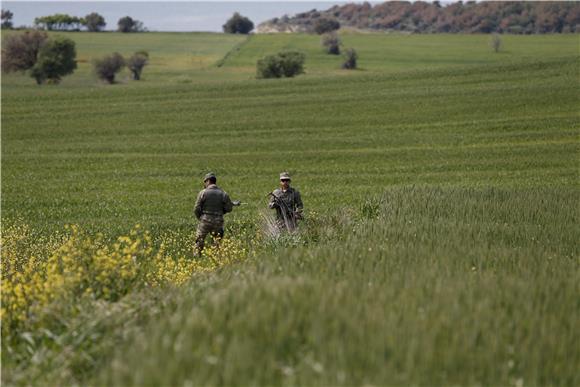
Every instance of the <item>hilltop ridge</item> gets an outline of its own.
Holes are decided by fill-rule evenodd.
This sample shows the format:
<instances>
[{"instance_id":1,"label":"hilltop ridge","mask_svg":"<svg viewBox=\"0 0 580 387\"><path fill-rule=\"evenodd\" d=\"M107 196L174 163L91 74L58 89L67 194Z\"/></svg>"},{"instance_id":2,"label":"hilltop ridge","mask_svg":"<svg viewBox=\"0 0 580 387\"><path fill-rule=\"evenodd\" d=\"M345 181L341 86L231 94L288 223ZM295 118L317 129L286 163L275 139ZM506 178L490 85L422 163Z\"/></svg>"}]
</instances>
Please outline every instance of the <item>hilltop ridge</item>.
<instances>
[{"instance_id":1,"label":"hilltop ridge","mask_svg":"<svg viewBox=\"0 0 580 387\"><path fill-rule=\"evenodd\" d=\"M526 34L562 33L580 32L580 2L481 2L469 1L464 3L460 1L443 6L437 1L432 3L421 1L412 2L402 1L391 1L373 6L367 2L360 4L351 3L341 6L336 5L324 11L319 11L315 9L292 16L285 15L279 18L274 18L260 24L257 28L257 33L298 32L312 32L317 21L324 18L334 19L340 22L341 26L362 30L395 31L414 33L503 33Z\"/></svg>"}]
</instances>

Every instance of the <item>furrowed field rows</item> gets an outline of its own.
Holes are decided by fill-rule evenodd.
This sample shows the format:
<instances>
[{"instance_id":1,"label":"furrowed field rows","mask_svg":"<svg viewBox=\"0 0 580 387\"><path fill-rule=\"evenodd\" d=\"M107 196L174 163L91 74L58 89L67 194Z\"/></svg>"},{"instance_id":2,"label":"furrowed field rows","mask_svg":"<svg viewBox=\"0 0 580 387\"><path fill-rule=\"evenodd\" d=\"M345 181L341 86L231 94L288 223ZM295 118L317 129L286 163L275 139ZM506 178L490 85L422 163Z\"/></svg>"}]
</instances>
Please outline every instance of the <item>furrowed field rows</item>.
<instances>
[{"instance_id":1,"label":"furrowed field rows","mask_svg":"<svg viewBox=\"0 0 580 387\"><path fill-rule=\"evenodd\" d=\"M85 104L83 108L74 108L58 113L59 107L47 109L51 111L49 115L38 111L24 111L3 117L3 124L19 127L19 131L11 131L16 137L32 131L37 135L58 135L63 132L84 133L89 130L106 132L111 130L145 132L149 128L165 133L165 128L170 133L175 124L194 133L206 126L223 130L224 121L230 123L235 115L236 119L231 130L241 129L244 123L257 125L261 128L275 131L279 128L284 129L289 125L304 124L304 119L309 115L313 121L306 126L317 126L326 119L334 125L343 126L351 120L356 110L356 124L375 122L399 122L404 125L428 122L435 124L444 116L446 121L465 116L465 109L469 109L473 121L496 119L505 119L506 111L498 105L498 101L509 98L510 94L508 89L492 92L473 91L468 104L462 103L464 96L458 93L445 95L434 93L425 95L422 89L411 83L406 87L414 92L412 98L398 99L396 95L392 98L383 100L357 96L357 89L353 89L353 95L321 103L320 99L304 97L305 102L293 98L283 99L257 97L255 103L247 102L237 105L227 103L213 104L208 101L194 102L182 97L179 102L167 102L159 104L135 103L104 103L100 108L105 115L90 110L90 104ZM515 114L522 116L527 113L539 115L536 106L545 105L545 99L556 97L546 93L543 88L537 88L536 92L543 91L543 98L532 98L537 93L515 87L510 109L518 109ZM544 114L568 112L572 118L577 98L572 85L568 84L570 98L559 95L561 103L542 106ZM74 130L69 130L69 121L75 121L75 114L81 114L86 111L95 117L86 124L73 126ZM39 131L27 121L41 119L47 122L44 126L52 129ZM167 124L163 127L153 126L162 116ZM276 112L281 108L289 118L282 120Z\"/></svg>"},{"instance_id":2,"label":"furrowed field rows","mask_svg":"<svg viewBox=\"0 0 580 387\"><path fill-rule=\"evenodd\" d=\"M324 54L318 36L302 34L256 35L249 38L219 34L119 34L63 33L77 42L79 69L59 85L37 87L26 74L2 77L2 384L13 385L539 385L579 385L578 319L580 214L578 52L578 35L502 36L502 51L491 52L488 35L341 34L345 47L354 46L360 56L358 71L339 71L341 58ZM230 196L245 203L226 217L226 237L219 248L208 247L202 259L194 257L196 223L192 211L201 177L211 169ZM267 197L282 170L289 170L305 201L305 218L297 235L270 236L267 225ZM116 85L99 84L90 73L90 61L108 52L130 53L147 48L152 59L141 82L131 82L124 71ZM306 54L306 73L293 79L255 80L255 64L260 57L294 47Z\"/></svg>"}]
</instances>

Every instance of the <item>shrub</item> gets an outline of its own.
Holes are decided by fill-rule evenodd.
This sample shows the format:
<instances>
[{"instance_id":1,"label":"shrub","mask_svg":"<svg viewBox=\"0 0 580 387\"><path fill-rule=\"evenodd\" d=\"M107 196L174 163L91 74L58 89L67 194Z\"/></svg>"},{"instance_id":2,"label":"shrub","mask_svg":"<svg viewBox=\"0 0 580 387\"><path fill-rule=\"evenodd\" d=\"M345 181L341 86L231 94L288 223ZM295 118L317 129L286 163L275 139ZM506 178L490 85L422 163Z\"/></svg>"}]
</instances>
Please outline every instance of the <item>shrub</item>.
<instances>
[{"instance_id":1,"label":"shrub","mask_svg":"<svg viewBox=\"0 0 580 387\"><path fill-rule=\"evenodd\" d=\"M49 39L46 33L38 31L32 31L21 34L8 36L5 40L2 51L2 71L6 72L25 71L30 70L30 74L39 85L48 80L53 83L58 83L62 76L70 74L76 69L77 65L75 60L76 56L75 43L71 39L57 37L53 40Z\"/></svg>"},{"instance_id":2,"label":"shrub","mask_svg":"<svg viewBox=\"0 0 580 387\"><path fill-rule=\"evenodd\" d=\"M226 33L230 33L234 34L236 33L243 34L247 34L254 29L254 25L252 21L248 18L241 15L236 11L231 18L223 25L223 31Z\"/></svg>"},{"instance_id":3,"label":"shrub","mask_svg":"<svg viewBox=\"0 0 580 387\"><path fill-rule=\"evenodd\" d=\"M95 72L99 78L111 84L115 83L115 77L118 72L125 66L125 61L123 57L118 53L114 53L99 59L95 60L93 63Z\"/></svg>"},{"instance_id":4,"label":"shrub","mask_svg":"<svg viewBox=\"0 0 580 387\"><path fill-rule=\"evenodd\" d=\"M35 31L30 31L22 34L10 35L4 38L2 53L2 71L6 72L23 71L29 70L36 64L40 50L48 40L48 36L45 32Z\"/></svg>"},{"instance_id":5,"label":"shrub","mask_svg":"<svg viewBox=\"0 0 580 387\"><path fill-rule=\"evenodd\" d=\"M354 48L351 48L345 51L345 61L342 66L343 69L356 69L357 67L357 62L358 56Z\"/></svg>"},{"instance_id":6,"label":"shrub","mask_svg":"<svg viewBox=\"0 0 580 387\"><path fill-rule=\"evenodd\" d=\"M281 58L277 55L271 55L257 61L257 78L278 78L282 77L282 67Z\"/></svg>"},{"instance_id":7,"label":"shrub","mask_svg":"<svg viewBox=\"0 0 580 387\"><path fill-rule=\"evenodd\" d=\"M134 80L140 80L142 71L144 67L148 62L149 57L148 52L144 51L140 51L133 54L127 61L127 66L132 73Z\"/></svg>"},{"instance_id":8,"label":"shrub","mask_svg":"<svg viewBox=\"0 0 580 387\"><path fill-rule=\"evenodd\" d=\"M292 77L304 73L304 67L305 55L302 53L294 51L287 51L285 52L281 52L275 55L268 56L262 59L257 62L257 78L271 78Z\"/></svg>"},{"instance_id":9,"label":"shrub","mask_svg":"<svg viewBox=\"0 0 580 387\"><path fill-rule=\"evenodd\" d=\"M322 40L322 44L325 48L325 51L329 54L335 55L339 55L340 53L340 48L341 42L338 36L335 32L331 32L323 35Z\"/></svg>"},{"instance_id":10,"label":"shrub","mask_svg":"<svg viewBox=\"0 0 580 387\"><path fill-rule=\"evenodd\" d=\"M62 76L70 74L77 68L75 42L67 38L60 37L53 40L49 40L41 49L36 63L31 70L31 76L36 79L37 84L42 84L46 79L52 83L59 83Z\"/></svg>"},{"instance_id":11,"label":"shrub","mask_svg":"<svg viewBox=\"0 0 580 387\"><path fill-rule=\"evenodd\" d=\"M340 28L340 24L337 20L325 18L318 18L314 24L314 30L317 34L322 35L322 34L331 32L339 29Z\"/></svg>"}]
</instances>

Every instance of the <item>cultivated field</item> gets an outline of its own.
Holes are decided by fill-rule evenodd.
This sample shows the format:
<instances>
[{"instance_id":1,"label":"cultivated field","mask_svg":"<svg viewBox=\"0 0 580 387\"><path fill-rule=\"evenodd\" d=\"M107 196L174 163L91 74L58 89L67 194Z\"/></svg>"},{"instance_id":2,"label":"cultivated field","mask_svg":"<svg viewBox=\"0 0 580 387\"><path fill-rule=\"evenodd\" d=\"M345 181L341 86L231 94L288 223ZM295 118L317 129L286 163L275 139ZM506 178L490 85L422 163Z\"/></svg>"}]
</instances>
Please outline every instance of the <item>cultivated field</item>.
<instances>
[{"instance_id":1,"label":"cultivated field","mask_svg":"<svg viewBox=\"0 0 580 387\"><path fill-rule=\"evenodd\" d=\"M7 384L184 385L214 384L267 385L406 385L410 384L511 385L578 385L580 274L578 268L579 204L578 35L502 36L502 51L493 53L488 36L344 34L341 39L359 52L359 71L339 71L341 58L323 54L317 35L259 35L248 38L218 34L162 34L68 33L77 43L79 70L57 86L38 86L26 75L2 76L2 381ZM193 258L193 203L203 176L210 169L233 198L247 203L226 217L228 241L203 260ZM306 204L306 219L298 235L273 240L262 232L267 197L282 170L290 170ZM125 55L145 48L152 58L139 83L124 73L117 85L102 85L91 75L90 60L116 50ZM256 59L283 49L297 49L306 53L306 74L293 79L254 80Z\"/></svg>"}]
</instances>

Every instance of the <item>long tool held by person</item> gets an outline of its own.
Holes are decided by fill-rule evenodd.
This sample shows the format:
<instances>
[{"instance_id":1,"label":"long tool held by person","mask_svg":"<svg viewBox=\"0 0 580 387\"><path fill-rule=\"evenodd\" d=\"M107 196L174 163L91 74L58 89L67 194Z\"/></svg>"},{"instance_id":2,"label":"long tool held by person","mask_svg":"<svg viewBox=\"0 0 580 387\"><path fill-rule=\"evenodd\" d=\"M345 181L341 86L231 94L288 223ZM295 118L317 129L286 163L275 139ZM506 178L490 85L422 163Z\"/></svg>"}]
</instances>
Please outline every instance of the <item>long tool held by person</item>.
<instances>
[{"instance_id":1,"label":"long tool held by person","mask_svg":"<svg viewBox=\"0 0 580 387\"><path fill-rule=\"evenodd\" d=\"M281 210L280 212L284 221L287 230L292 230L296 224L297 218L296 214L282 199L277 196L271 191L266 197L273 197L275 202L279 206Z\"/></svg>"}]
</instances>

